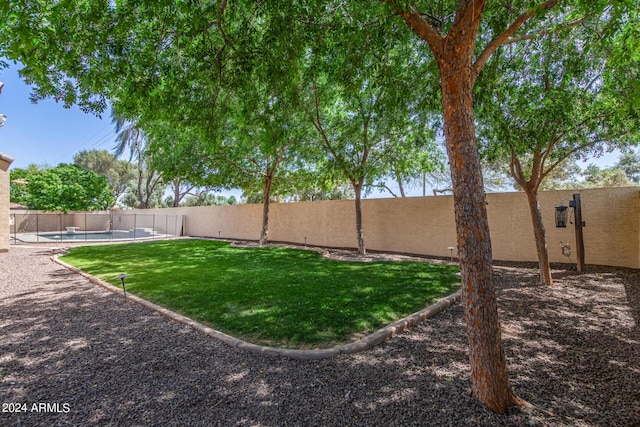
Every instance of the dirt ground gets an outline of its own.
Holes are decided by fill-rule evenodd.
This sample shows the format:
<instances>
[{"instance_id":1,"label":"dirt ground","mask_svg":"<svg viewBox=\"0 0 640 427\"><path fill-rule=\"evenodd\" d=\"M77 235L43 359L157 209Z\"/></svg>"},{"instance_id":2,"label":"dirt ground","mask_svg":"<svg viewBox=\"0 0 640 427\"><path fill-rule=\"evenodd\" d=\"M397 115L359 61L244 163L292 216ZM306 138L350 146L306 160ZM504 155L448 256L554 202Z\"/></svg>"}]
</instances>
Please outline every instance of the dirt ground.
<instances>
[{"instance_id":1,"label":"dirt ground","mask_svg":"<svg viewBox=\"0 0 640 427\"><path fill-rule=\"evenodd\" d=\"M490 412L471 397L463 313L459 304L365 352L317 361L300 361L243 352L104 290L50 261L51 248L18 246L0 257L0 425L19 426L43 425L294 426L640 426L640 272L635 270L591 267L582 276L561 266L552 272L556 283L551 289L538 286L535 265L496 265L495 273L503 335L511 380L516 393L532 405L529 409L515 409L502 416Z\"/></svg>"}]
</instances>

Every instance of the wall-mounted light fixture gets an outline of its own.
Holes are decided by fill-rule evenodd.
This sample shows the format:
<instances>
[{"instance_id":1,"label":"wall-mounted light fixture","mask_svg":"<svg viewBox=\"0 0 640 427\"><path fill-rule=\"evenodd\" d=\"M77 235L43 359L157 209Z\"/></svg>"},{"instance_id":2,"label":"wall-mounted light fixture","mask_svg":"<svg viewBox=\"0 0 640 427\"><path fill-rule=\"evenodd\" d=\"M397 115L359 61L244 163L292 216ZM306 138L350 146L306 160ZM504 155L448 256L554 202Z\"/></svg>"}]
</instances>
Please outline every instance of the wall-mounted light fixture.
<instances>
[{"instance_id":1,"label":"wall-mounted light fixture","mask_svg":"<svg viewBox=\"0 0 640 427\"><path fill-rule=\"evenodd\" d=\"M559 205L555 207L555 219L556 227L559 228L566 228L568 221L568 206L563 205Z\"/></svg>"},{"instance_id":2,"label":"wall-mounted light fixture","mask_svg":"<svg viewBox=\"0 0 640 427\"><path fill-rule=\"evenodd\" d=\"M572 208L575 228L576 244L576 258L577 256L576 268L578 272L584 271L585 263L583 232L583 228L586 224L582 219L582 213L581 198L580 194L573 194L573 200L570 200L568 207L562 204L555 207L555 219L556 227L561 228L566 228L567 226L569 214L569 207Z\"/></svg>"}]
</instances>

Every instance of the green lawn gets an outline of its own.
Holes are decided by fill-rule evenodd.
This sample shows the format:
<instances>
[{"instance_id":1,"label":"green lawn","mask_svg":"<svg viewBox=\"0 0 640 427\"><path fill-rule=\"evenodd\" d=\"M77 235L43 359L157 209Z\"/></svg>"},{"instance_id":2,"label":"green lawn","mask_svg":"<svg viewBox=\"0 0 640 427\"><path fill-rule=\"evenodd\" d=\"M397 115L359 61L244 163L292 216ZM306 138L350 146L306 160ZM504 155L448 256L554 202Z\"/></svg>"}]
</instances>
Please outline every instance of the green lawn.
<instances>
[{"instance_id":1,"label":"green lawn","mask_svg":"<svg viewBox=\"0 0 640 427\"><path fill-rule=\"evenodd\" d=\"M64 261L119 287L121 281L113 277L120 273L129 273L126 283L128 292L185 315L226 333L252 342L287 347L327 346L346 341L354 334L371 332L393 321L424 308L434 300L456 291L460 282L457 267L415 262L386 262L364 263L326 260L317 252L280 248L232 248L229 243L207 240L173 240L128 244L75 247L63 257Z\"/></svg>"}]
</instances>

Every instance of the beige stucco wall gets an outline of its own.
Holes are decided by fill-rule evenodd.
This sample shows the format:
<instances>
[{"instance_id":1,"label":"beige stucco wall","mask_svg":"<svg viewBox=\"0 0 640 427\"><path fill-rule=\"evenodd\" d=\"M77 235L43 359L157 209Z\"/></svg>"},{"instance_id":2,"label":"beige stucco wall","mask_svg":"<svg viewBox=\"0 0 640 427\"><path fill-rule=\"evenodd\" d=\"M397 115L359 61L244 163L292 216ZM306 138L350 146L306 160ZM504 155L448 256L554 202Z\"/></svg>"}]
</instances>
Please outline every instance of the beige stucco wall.
<instances>
[{"instance_id":1,"label":"beige stucco wall","mask_svg":"<svg viewBox=\"0 0 640 427\"><path fill-rule=\"evenodd\" d=\"M640 268L640 187L572 190L541 192L540 203L547 234L549 254L552 262L567 262L560 249L560 242L569 242L573 249L572 261L575 262L575 237L573 224L563 228L555 228L555 206L561 204L568 205L574 193L580 193L583 207L585 254L585 263ZM453 208L453 198L449 196L436 196L398 199L375 199L363 201L363 222L365 239L368 249L390 251L446 257L450 255L448 247L457 246ZM355 247L355 210L353 200L271 204L269 235L270 240L303 243L307 237L307 244L331 247ZM537 261L531 218L526 198L523 193L499 193L486 196L494 259L509 261ZM185 215L185 235L202 236L230 238L257 240L261 230L262 205L238 205L163 209L125 212L176 214Z\"/></svg>"},{"instance_id":2,"label":"beige stucco wall","mask_svg":"<svg viewBox=\"0 0 640 427\"><path fill-rule=\"evenodd\" d=\"M0 153L0 252L6 252L9 250L10 240L10 212L9 207L10 201L9 186L9 168L14 159L6 154Z\"/></svg>"},{"instance_id":3,"label":"beige stucco wall","mask_svg":"<svg viewBox=\"0 0 640 427\"><path fill-rule=\"evenodd\" d=\"M555 206L561 204L568 205L575 193L581 194L583 220L586 224L583 229L585 249L585 263L592 264L622 266L640 268L640 189L636 187L621 188L555 191L542 192L539 197L543 218L547 233L547 244L551 262L566 262L567 258L562 255L560 242L570 243L572 248L572 261L575 262L575 229L573 224L568 224L568 228L555 228ZM530 214L525 195L521 193L508 193L502 194L488 195L488 207L494 259L510 260L536 261L536 253ZM569 218L573 223L573 214Z\"/></svg>"}]
</instances>

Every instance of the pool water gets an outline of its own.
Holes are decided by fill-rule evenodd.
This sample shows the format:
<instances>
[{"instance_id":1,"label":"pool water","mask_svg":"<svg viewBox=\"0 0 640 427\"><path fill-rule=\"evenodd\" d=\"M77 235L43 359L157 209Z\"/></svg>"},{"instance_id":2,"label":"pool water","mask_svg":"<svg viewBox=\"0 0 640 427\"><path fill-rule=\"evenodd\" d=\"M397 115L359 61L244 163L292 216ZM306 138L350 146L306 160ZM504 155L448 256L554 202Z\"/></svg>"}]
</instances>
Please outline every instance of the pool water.
<instances>
[{"instance_id":1,"label":"pool water","mask_svg":"<svg viewBox=\"0 0 640 427\"><path fill-rule=\"evenodd\" d=\"M19 233L15 236L18 241L25 242L43 242L41 243L52 242L95 241L127 240L134 239L166 237L166 235L154 234L137 230L136 231L118 230L112 231L90 232L77 231L74 233L64 232L30 233ZM13 235L10 237L13 239Z\"/></svg>"}]
</instances>

